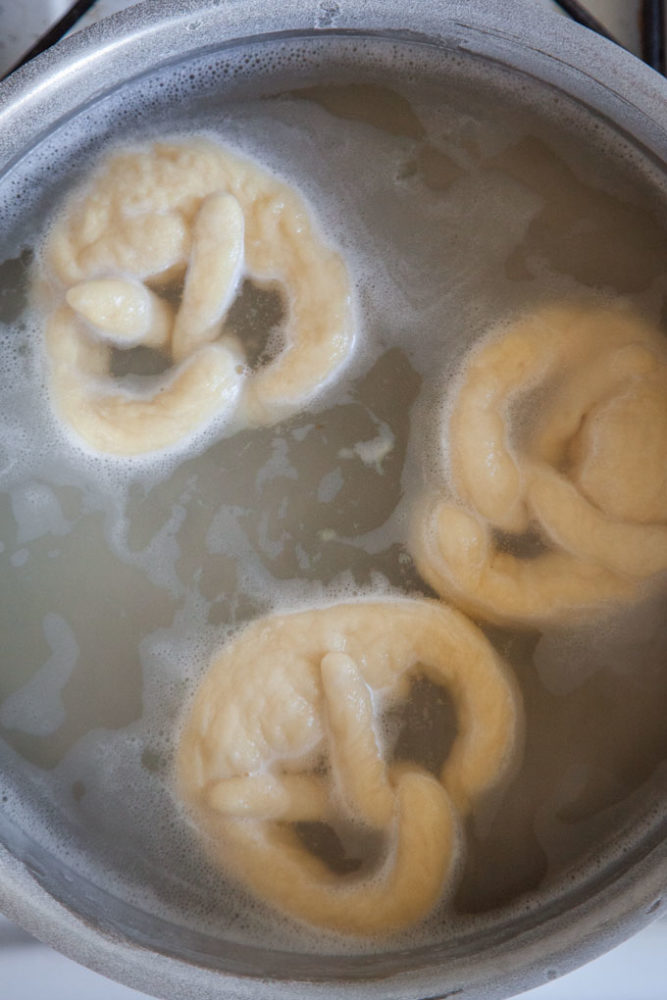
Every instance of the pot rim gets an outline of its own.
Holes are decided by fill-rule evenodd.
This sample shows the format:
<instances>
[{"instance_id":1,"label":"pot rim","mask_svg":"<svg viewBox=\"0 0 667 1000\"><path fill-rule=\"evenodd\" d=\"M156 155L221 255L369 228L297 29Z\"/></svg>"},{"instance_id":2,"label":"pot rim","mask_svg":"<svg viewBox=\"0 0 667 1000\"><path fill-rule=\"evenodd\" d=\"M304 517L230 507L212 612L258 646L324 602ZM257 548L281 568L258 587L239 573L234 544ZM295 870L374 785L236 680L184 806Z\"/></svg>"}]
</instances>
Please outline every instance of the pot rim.
<instances>
[{"instance_id":1,"label":"pot rim","mask_svg":"<svg viewBox=\"0 0 667 1000\"><path fill-rule=\"evenodd\" d=\"M501 11L496 0L400 0L284 0L266 10L266 0L147 0L67 37L25 65L0 84L0 169L6 169L18 155L61 121L103 96L107 91L161 65L188 58L226 42L243 42L302 32L320 35L357 32L399 40L419 41L476 55L517 68L512 56L521 51L521 72L553 85L604 116L614 122L664 162L667 139L667 110L665 106L665 79L626 50L568 19L535 10L530 0L514 0Z\"/></svg>"},{"instance_id":2,"label":"pot rim","mask_svg":"<svg viewBox=\"0 0 667 1000\"><path fill-rule=\"evenodd\" d=\"M267 8L266 0L149 0L69 37L16 72L0 86L0 171L4 171L54 127L120 85L162 65L182 61L226 44L304 34L363 34L395 41L412 41L480 56L545 82L609 120L659 163L667 151L667 108L665 80L626 51L563 18L536 11L529 0L513 0L511 7L493 0L339 0L284 0ZM70 910L43 888L37 876L4 845L0 843L0 908L13 920L60 951L110 977L157 996L195 1000L292 1000L365 995L383 1000L455 996L501 998L567 972L624 939L659 914L667 884L667 840L664 817L650 825L632 860L597 892L571 908L550 913L507 943L491 945L473 959L455 958L444 968L425 958L423 969L369 979L349 976L335 981L269 980L229 974L149 950Z\"/></svg>"}]
</instances>

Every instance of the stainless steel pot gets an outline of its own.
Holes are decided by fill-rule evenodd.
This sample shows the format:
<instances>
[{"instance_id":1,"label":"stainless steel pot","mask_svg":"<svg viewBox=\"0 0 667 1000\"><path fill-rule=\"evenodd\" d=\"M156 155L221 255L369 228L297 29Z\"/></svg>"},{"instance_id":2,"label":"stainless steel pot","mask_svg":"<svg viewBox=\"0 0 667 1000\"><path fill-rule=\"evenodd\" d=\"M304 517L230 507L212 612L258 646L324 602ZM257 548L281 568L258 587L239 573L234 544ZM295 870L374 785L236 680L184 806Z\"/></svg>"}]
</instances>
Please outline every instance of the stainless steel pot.
<instances>
[{"instance_id":1,"label":"stainless steel pot","mask_svg":"<svg viewBox=\"0 0 667 1000\"><path fill-rule=\"evenodd\" d=\"M0 817L0 906L9 917L65 953L111 977L163 998L303 998L357 996L383 998L503 998L560 975L624 939L664 909L667 886L667 789L655 785L655 806L622 849L555 896L548 907L492 926L484 934L415 951L341 957L298 955L201 938L165 921L158 921L91 883L9 817ZM70 38L11 77L0 90L0 168L2 175L58 128L92 111L103 121L104 98L163 66L179 72L197 57L260 42L269 46L305 37L336 41L371 37L379 45L427 47L429 51L471 57L499 67L526 85L539 81L612 125L655 164L663 161L667 150L667 106L664 81L625 52L564 20L537 15L528 0L460 2L447 0L284 0L279 4L257 0L153 0Z\"/></svg>"}]
</instances>

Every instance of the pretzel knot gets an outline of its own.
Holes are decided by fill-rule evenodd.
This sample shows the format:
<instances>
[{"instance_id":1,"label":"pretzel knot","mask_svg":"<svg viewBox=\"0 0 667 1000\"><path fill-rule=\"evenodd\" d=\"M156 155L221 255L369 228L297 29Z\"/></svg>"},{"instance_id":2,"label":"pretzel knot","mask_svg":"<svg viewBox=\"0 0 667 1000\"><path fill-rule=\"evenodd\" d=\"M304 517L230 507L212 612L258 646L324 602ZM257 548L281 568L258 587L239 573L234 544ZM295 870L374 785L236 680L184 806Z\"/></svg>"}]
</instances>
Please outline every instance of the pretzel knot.
<instances>
[{"instance_id":1,"label":"pretzel knot","mask_svg":"<svg viewBox=\"0 0 667 1000\"><path fill-rule=\"evenodd\" d=\"M85 191L76 192L48 240L45 254L49 313L46 336L52 398L58 414L75 434L96 451L127 456L173 447L214 420L235 418L235 427L271 424L297 410L349 357L355 336L349 281L343 260L321 240L306 204L295 190L256 164L206 140L186 144L162 144L116 154L102 164ZM251 373L241 344L225 330L225 319L244 275L260 286L281 286L286 294L287 318L282 331L283 345L270 362ZM171 368L139 391L111 375L113 348L124 350L142 345L162 353Z\"/></svg>"},{"instance_id":2,"label":"pretzel knot","mask_svg":"<svg viewBox=\"0 0 667 1000\"><path fill-rule=\"evenodd\" d=\"M667 568L667 349L661 333L623 309L552 305L523 320L503 334L486 340L472 353L464 370L448 418L451 471L457 505L436 493L424 500L413 523L412 547L419 570L437 591L473 613L496 622L528 625L567 620L600 610L605 603L635 600L644 581ZM539 533L542 552L523 557L515 552L530 531Z\"/></svg>"},{"instance_id":3,"label":"pretzel knot","mask_svg":"<svg viewBox=\"0 0 667 1000\"><path fill-rule=\"evenodd\" d=\"M436 602L401 599L379 603L358 602L263 619L251 625L218 654L203 681L183 729L177 755L177 784L218 864L257 895L293 917L345 934L387 934L421 920L455 883L462 846L462 822L473 806L506 779L519 745L521 708L514 681L483 635L461 614ZM458 712L458 733L438 776L416 763L393 763L380 727L382 711L409 696L411 679L421 674L449 690ZM372 831L382 848L356 873L339 874L304 844L297 824L307 821L329 823L338 831Z\"/></svg>"}]
</instances>

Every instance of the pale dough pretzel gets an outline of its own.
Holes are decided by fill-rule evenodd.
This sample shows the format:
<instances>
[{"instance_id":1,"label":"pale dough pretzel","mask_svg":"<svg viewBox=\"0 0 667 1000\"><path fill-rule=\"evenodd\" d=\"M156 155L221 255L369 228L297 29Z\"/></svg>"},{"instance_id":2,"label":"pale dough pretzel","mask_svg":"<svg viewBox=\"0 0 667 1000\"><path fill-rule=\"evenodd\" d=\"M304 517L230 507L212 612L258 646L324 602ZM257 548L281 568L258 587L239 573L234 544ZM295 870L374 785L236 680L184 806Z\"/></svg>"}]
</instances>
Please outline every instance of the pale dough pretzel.
<instances>
[{"instance_id":1,"label":"pale dough pretzel","mask_svg":"<svg viewBox=\"0 0 667 1000\"><path fill-rule=\"evenodd\" d=\"M349 934L387 934L408 926L426 916L445 892L452 891L462 847L462 821L472 808L506 779L518 753L521 731L521 704L513 679L481 633L460 613L433 601L400 599L376 603L362 601L263 619L251 625L219 652L200 687L181 734L176 767L178 789L220 866L262 898L290 915L314 925ZM382 709L408 696L411 678L420 674L449 689L458 713L459 729L438 777L415 763L390 764L378 726ZM307 820L335 822L337 818L383 833L384 855L373 871L338 875L303 845L291 823Z\"/></svg>"},{"instance_id":2,"label":"pale dough pretzel","mask_svg":"<svg viewBox=\"0 0 667 1000\"><path fill-rule=\"evenodd\" d=\"M44 255L48 296L47 342L54 407L69 427L93 449L120 455L142 454L176 445L214 419L234 418L234 427L275 423L305 404L350 355L355 334L350 285L343 259L321 240L307 206L298 192L254 162L203 138L116 153L101 164L84 191L75 193L47 241ZM286 312L282 348L269 363L255 372L248 372L241 344L224 333L225 318L244 275L262 285L279 285L285 294ZM126 349L141 344L161 351L174 366L142 395L126 389L110 376L111 347ZM184 279L181 302L176 309L163 293L167 286Z\"/></svg>"},{"instance_id":3,"label":"pale dough pretzel","mask_svg":"<svg viewBox=\"0 0 667 1000\"><path fill-rule=\"evenodd\" d=\"M497 622L532 625L584 616L610 602L633 600L644 580L667 568L667 347L656 329L623 309L570 305L547 307L477 347L463 371L449 419L450 451L454 489L467 510L434 494L424 500L413 522L411 545L419 569L433 587L471 612ZM532 527L540 531L549 551L525 559L503 550L493 537L494 529L519 535ZM537 387L546 391L538 417L528 416L529 430L518 428L515 407Z\"/></svg>"}]
</instances>

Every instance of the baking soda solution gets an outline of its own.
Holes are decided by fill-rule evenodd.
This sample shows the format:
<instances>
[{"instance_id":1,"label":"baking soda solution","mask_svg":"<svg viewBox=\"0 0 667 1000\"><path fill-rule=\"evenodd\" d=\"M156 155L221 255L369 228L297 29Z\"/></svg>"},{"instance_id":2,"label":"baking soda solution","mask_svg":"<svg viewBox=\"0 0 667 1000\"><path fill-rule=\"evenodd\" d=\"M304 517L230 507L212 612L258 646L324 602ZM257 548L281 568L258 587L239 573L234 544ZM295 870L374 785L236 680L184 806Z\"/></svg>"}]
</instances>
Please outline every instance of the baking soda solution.
<instances>
[{"instance_id":1,"label":"baking soda solution","mask_svg":"<svg viewBox=\"0 0 667 1000\"><path fill-rule=\"evenodd\" d=\"M157 71L104 98L47 136L0 180L4 259L0 264L0 563L2 658L0 677L0 785L8 835L39 870L39 844L46 844L60 874L44 882L61 899L87 881L91 912L103 905L110 927L127 928L143 943L215 963L223 940L237 957L247 945L285 953L336 955L450 945L515 918L518 925L604 868L665 807L667 780L667 629L665 588L658 583L639 601L578 624L526 629L480 625L519 681L525 716L524 752L492 809L468 818L458 890L423 922L388 940L339 936L303 926L260 902L212 863L174 789L173 760L182 722L213 654L245 625L262 616L369 598L435 596L414 567L407 544L414 505L426 487L448 488L444 401L469 349L490 330L548 302L622 303L660 328L667 303L667 194L657 166L604 123L537 83L423 46L339 38L260 44ZM60 421L51 406L40 287L45 243L65 203L112 151L166 140L185 143L202 136L252 160L301 192L320 236L346 262L356 333L348 361L299 412L269 427L241 427L215 421L175 448L129 459L93 452ZM387 758L411 759L438 773L458 729L448 691L424 680L414 683L408 701L383 720ZM290 307L289 288L244 280L227 316L225 331L242 345L247 365L258 371L281 352L281 327ZM112 376L130 390L153 383L165 365L154 351L112 351ZM359 865L326 827L301 831L309 848L340 872Z\"/></svg>"}]
</instances>

